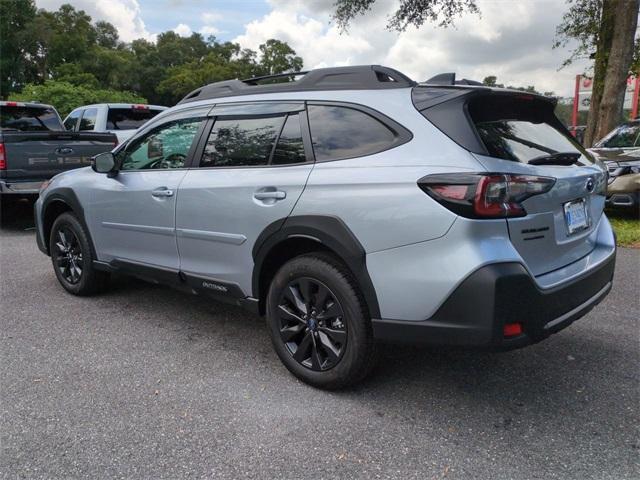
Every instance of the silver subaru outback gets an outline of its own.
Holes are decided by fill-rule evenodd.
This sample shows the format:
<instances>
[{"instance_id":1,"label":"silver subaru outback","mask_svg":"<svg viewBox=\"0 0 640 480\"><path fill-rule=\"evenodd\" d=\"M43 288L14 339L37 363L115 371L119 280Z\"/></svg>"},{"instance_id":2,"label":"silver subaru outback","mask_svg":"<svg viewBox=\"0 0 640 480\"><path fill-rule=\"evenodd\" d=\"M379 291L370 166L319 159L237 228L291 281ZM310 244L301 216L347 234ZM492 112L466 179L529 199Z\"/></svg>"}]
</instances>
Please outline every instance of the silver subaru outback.
<instances>
[{"instance_id":1,"label":"silver subaru outback","mask_svg":"<svg viewBox=\"0 0 640 480\"><path fill-rule=\"evenodd\" d=\"M111 273L120 272L230 302L265 316L275 351L288 370L307 383L324 388L339 388L361 380L373 367L377 341L488 347L498 349L521 347L543 339L583 316L604 298L611 288L616 248L613 231L603 211L607 181L606 170L575 141L554 114L552 99L517 91L488 88L446 73L419 84L393 69L376 65L312 70L307 73L213 83L194 91L172 108L155 117L114 152L95 156L92 166L60 174L43 189L35 207L39 248L51 257L55 276L69 293L89 296L105 287Z\"/></svg>"}]
</instances>

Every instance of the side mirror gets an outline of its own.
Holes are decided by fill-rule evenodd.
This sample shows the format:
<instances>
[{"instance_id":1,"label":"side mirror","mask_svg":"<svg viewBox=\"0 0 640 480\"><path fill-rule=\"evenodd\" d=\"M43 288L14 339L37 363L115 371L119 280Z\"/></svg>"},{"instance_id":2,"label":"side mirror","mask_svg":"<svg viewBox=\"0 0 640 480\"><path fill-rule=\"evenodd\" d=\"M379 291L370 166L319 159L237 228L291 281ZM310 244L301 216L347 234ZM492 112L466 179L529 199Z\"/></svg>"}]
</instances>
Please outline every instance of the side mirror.
<instances>
[{"instance_id":1,"label":"side mirror","mask_svg":"<svg viewBox=\"0 0 640 480\"><path fill-rule=\"evenodd\" d=\"M92 158L91 163L92 168L95 172L107 174L114 173L116 165L115 159L114 155L110 152L105 152L97 155Z\"/></svg>"}]
</instances>

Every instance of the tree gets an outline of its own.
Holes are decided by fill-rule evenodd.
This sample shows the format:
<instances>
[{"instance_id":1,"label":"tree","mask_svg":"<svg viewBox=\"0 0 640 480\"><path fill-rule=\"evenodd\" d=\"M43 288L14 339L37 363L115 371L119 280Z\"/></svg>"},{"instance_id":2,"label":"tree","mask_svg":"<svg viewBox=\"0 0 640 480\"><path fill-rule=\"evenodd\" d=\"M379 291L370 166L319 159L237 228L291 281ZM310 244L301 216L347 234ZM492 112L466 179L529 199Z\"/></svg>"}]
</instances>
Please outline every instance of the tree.
<instances>
[{"instance_id":1,"label":"tree","mask_svg":"<svg viewBox=\"0 0 640 480\"><path fill-rule=\"evenodd\" d=\"M480 13L475 0L399 0L398 8L394 13L389 21L388 26L391 30L403 31L410 25L420 27L426 22L434 23L443 28L452 25L455 18L467 11L471 13ZM336 0L334 18L341 29L345 31L350 22L357 16L367 13L372 7L376 0Z\"/></svg>"},{"instance_id":2,"label":"tree","mask_svg":"<svg viewBox=\"0 0 640 480\"><path fill-rule=\"evenodd\" d=\"M569 65L577 59L585 57L594 60L592 94L584 141L585 146L590 146L609 131L615 127L622 117L622 108L625 91L624 81L631 70L638 41L635 37L640 0L567 0L569 7L556 31L554 47L565 46L573 41L577 41L577 45L562 66Z\"/></svg>"},{"instance_id":3,"label":"tree","mask_svg":"<svg viewBox=\"0 0 640 480\"><path fill-rule=\"evenodd\" d=\"M274 39L270 39L265 43L260 45L259 50L261 55L260 64L265 75L270 75L278 73L293 72L300 71L303 65L303 61L287 43Z\"/></svg>"},{"instance_id":4,"label":"tree","mask_svg":"<svg viewBox=\"0 0 640 480\"><path fill-rule=\"evenodd\" d=\"M0 32L2 39L0 46L0 93L3 97L25 88L19 98L47 100L64 111L82 104L77 102L113 100L121 90L124 102L147 99L154 103L172 105L189 91L210 82L297 70L302 67L302 59L284 42L269 40L259 48L260 53L231 42L219 42L213 35L205 40L201 34L195 33L185 38L171 31L159 34L155 43L140 38L128 44L120 41L117 29L110 23L102 21L93 23L90 16L68 4L64 4L56 11L36 10L33 0L0 0ZM100 95L91 95L90 91L98 91Z\"/></svg>"},{"instance_id":5,"label":"tree","mask_svg":"<svg viewBox=\"0 0 640 480\"><path fill-rule=\"evenodd\" d=\"M104 21L98 21L95 26L96 32L96 42L99 46L112 49L116 48L119 44L119 36L116 27L108 22Z\"/></svg>"},{"instance_id":6,"label":"tree","mask_svg":"<svg viewBox=\"0 0 640 480\"><path fill-rule=\"evenodd\" d=\"M21 47L22 41L22 31L35 15L36 8L33 0L1 0L0 5L0 97L4 99L12 92L21 88L25 80L25 66L22 58L23 52Z\"/></svg>"}]
</instances>

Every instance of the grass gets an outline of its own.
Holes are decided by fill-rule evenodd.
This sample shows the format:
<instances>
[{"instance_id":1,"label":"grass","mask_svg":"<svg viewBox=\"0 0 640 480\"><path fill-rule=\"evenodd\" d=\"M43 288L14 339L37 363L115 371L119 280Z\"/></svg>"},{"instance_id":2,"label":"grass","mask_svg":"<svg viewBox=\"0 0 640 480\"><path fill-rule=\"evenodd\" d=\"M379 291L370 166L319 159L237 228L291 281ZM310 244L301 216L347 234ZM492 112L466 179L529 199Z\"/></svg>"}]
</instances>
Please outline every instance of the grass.
<instances>
[{"instance_id":1,"label":"grass","mask_svg":"<svg viewBox=\"0 0 640 480\"><path fill-rule=\"evenodd\" d=\"M640 248L640 216L637 211L607 210L607 215L617 236L617 244L620 246L635 248Z\"/></svg>"}]
</instances>

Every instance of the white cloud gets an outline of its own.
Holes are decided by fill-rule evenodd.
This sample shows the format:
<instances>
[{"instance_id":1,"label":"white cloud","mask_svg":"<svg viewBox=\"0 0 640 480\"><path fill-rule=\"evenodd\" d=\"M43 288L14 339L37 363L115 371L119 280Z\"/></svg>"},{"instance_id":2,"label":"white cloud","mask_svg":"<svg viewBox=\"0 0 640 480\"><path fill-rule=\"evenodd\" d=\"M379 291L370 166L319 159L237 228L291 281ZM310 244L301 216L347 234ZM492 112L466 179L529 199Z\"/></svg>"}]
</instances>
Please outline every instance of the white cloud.
<instances>
[{"instance_id":1,"label":"white cloud","mask_svg":"<svg viewBox=\"0 0 640 480\"><path fill-rule=\"evenodd\" d=\"M211 35L216 35L222 32L219 29L214 26L208 25L204 25L206 26L201 27L199 31L205 38Z\"/></svg>"},{"instance_id":2,"label":"white cloud","mask_svg":"<svg viewBox=\"0 0 640 480\"><path fill-rule=\"evenodd\" d=\"M103 20L111 23L117 28L121 40L128 42L138 38L144 38L150 40L154 40L155 36L148 31L141 17L141 11L138 0L110 0L106 1L86 0L36 0L37 7L49 10L56 10L63 4L68 3L72 3L77 10L83 10L92 17L93 21Z\"/></svg>"},{"instance_id":3,"label":"white cloud","mask_svg":"<svg viewBox=\"0 0 640 480\"><path fill-rule=\"evenodd\" d=\"M387 21L398 1L379 0L368 14L353 21L347 34L341 34L331 22L334 0L268 0L273 9L270 13L245 25L245 32L233 40L244 46L254 49L269 38L275 38L288 42L305 61L305 68L376 63L396 68L420 82L438 73L455 71L459 77L480 80L489 75L496 75L499 82L516 86L534 85L539 91L553 91L561 95L571 96L575 74L583 71L586 66L585 62L557 71L564 59L568 57L568 50L551 49L556 27L561 21L566 5L558 0L520 1L501 2L489 0L478 0L481 16L469 14L458 19L453 28L443 29L426 23L421 29L410 28L400 34L386 29Z\"/></svg>"},{"instance_id":4,"label":"white cloud","mask_svg":"<svg viewBox=\"0 0 640 480\"><path fill-rule=\"evenodd\" d=\"M185 37L189 36L193 33L192 32L191 28L187 25L183 23L179 23L173 30L174 32L181 36Z\"/></svg>"},{"instance_id":5,"label":"white cloud","mask_svg":"<svg viewBox=\"0 0 640 480\"><path fill-rule=\"evenodd\" d=\"M213 12L209 11L211 12L205 12L202 14L202 18L203 22L207 24L211 24L219 21L223 19L223 15L217 12Z\"/></svg>"}]
</instances>

